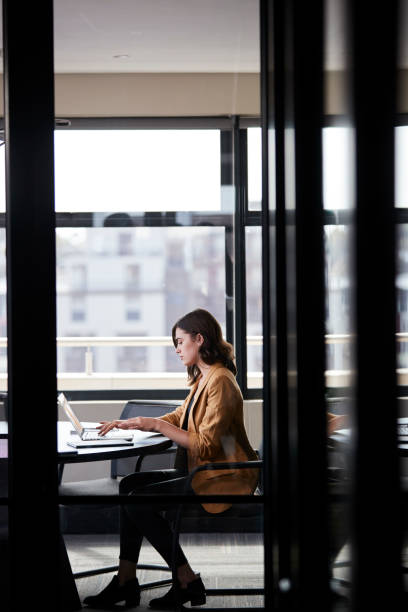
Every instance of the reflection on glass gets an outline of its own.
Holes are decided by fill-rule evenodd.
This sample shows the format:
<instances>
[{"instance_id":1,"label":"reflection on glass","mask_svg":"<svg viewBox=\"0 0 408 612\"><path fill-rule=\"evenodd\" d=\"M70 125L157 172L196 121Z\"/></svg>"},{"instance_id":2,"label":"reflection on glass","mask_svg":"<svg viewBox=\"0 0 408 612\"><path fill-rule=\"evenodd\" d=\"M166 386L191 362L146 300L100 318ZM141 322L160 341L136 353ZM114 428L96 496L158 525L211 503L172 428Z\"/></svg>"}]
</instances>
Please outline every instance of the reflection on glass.
<instances>
[{"instance_id":1,"label":"reflection on glass","mask_svg":"<svg viewBox=\"0 0 408 612\"><path fill-rule=\"evenodd\" d=\"M350 265L350 233L347 226L325 226L325 248L326 256L325 260L326 270L326 355L327 363L326 368L329 372L328 381L329 386L344 386L344 374L351 369L351 347L349 335L351 331L351 315L352 299L349 273Z\"/></svg>"},{"instance_id":2,"label":"reflection on glass","mask_svg":"<svg viewBox=\"0 0 408 612\"><path fill-rule=\"evenodd\" d=\"M329 567L333 596L333 611L350 610L351 562L350 538L352 533L349 513L350 473L349 457L350 445L336 442L335 430L351 427L353 413L354 381L352 374L354 367L354 345L351 338L354 330L354 278L352 212L355 208L354 143L354 134L350 117L349 41L348 4L343 0L325 0L325 44L324 55L325 77L325 114L332 126L323 128L322 133L323 161L323 205L325 210L336 211L336 224L324 226L326 315L325 320L326 344L326 407L328 414L328 513L329 541ZM338 595L349 596L341 601ZM338 124L339 116L343 124Z\"/></svg>"},{"instance_id":3,"label":"reflection on glass","mask_svg":"<svg viewBox=\"0 0 408 612\"><path fill-rule=\"evenodd\" d=\"M7 388L7 379L1 375L7 373L7 346L6 342L7 334L7 291L6 268L6 233L4 228L0 228L0 390L5 391ZM0 150L0 156L2 149L4 152L4 146Z\"/></svg>"},{"instance_id":4,"label":"reflection on glass","mask_svg":"<svg viewBox=\"0 0 408 612\"><path fill-rule=\"evenodd\" d=\"M397 258L396 263L397 273L396 278L397 306L396 329L398 334L396 346L397 350L397 367L399 370L399 379L400 384L406 384L405 379L404 372L408 367L408 226L405 224L399 224L396 229L397 247Z\"/></svg>"}]
</instances>

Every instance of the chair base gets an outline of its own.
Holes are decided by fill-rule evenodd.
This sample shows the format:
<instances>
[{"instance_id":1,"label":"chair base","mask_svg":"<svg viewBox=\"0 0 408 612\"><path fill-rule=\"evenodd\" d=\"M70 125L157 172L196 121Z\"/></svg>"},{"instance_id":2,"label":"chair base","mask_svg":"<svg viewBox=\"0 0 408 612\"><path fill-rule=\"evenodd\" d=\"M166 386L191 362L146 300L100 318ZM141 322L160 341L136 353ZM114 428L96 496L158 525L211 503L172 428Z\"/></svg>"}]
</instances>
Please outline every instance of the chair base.
<instances>
[{"instance_id":1,"label":"chair base","mask_svg":"<svg viewBox=\"0 0 408 612\"><path fill-rule=\"evenodd\" d=\"M80 579L82 578L108 573L118 572L118 566L116 565L114 566L106 566L101 568L97 568L92 570L77 572L73 574L74 579ZM168 578L170 579L165 579L142 584L140 584L140 590L146 590L156 588L172 584L172 578ZM156 565L142 564L138 564L136 569L154 570L171 572L172 570L167 566Z\"/></svg>"}]
</instances>

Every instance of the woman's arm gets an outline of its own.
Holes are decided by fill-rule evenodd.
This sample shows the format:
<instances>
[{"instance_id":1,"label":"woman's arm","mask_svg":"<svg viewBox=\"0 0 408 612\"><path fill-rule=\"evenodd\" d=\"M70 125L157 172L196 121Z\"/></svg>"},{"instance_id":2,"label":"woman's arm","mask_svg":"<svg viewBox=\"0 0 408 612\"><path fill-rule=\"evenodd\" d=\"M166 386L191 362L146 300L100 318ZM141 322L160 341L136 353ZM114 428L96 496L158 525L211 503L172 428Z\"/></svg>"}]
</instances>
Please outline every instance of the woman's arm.
<instances>
[{"instance_id":1,"label":"woman's arm","mask_svg":"<svg viewBox=\"0 0 408 612\"><path fill-rule=\"evenodd\" d=\"M177 426L180 424L180 420L184 409L185 404L189 396L188 396L184 402L173 411L157 418L147 417L134 417L123 420L101 421L99 427L98 427L100 435L104 435L114 428L123 429L139 429L143 431L159 431L155 428L157 427L156 422L159 419ZM144 419L144 428L140 427L141 423L138 419Z\"/></svg>"},{"instance_id":2,"label":"woman's arm","mask_svg":"<svg viewBox=\"0 0 408 612\"><path fill-rule=\"evenodd\" d=\"M190 435L187 431L167 422L160 419L157 419L158 422L156 431L167 437L180 446L181 446L189 450L190 446Z\"/></svg>"},{"instance_id":3,"label":"woman's arm","mask_svg":"<svg viewBox=\"0 0 408 612\"><path fill-rule=\"evenodd\" d=\"M99 434L104 435L109 431L114 428L127 430L134 429L142 431L155 432L160 433L170 439L177 444L182 446L185 448L189 448L189 436L188 432L160 418L144 417L136 417L125 420L121 420L102 422L99 428Z\"/></svg>"}]
</instances>

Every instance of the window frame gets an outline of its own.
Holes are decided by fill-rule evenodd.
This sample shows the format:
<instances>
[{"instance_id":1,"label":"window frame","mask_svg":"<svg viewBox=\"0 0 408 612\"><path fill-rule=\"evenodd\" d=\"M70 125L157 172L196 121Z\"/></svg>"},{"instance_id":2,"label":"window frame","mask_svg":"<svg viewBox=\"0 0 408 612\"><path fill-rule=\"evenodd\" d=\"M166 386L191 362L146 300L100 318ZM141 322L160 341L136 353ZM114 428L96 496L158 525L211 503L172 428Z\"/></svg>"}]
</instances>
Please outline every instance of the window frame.
<instances>
[{"instance_id":1,"label":"window frame","mask_svg":"<svg viewBox=\"0 0 408 612\"><path fill-rule=\"evenodd\" d=\"M236 258L238 254L242 263L241 270L234 269L226 244L226 319L227 339L234 343L237 358L238 378L244 399L262 399L262 388L248 388L247 383L246 353L247 349L246 334L246 299L245 264L245 228L249 226L261 226L261 211L249 211L248 203L246 130L251 127L261 127L260 117L225 116L221 117L115 117L86 118L70 117L56 120L55 130L171 129L220 129L225 139L221 146L221 184L230 184L235 186L235 210L230 215L233 223L215 223L219 214L200 212L192 214L191 226L202 224L211 219L211 223L224 226L227 234L232 235L234 240L233 249ZM148 399L183 399L186 395L186 389L100 390L73 390L66 390L67 397L72 400L105 400L116 399L125 400L133 398ZM93 218L94 213L84 211L80 213L61 212L55 214L56 228L67 227L94 227ZM175 226L175 212L171 211L160 213L145 213L136 224L163 227ZM323 225L349 225L352 221L351 211L324 209ZM348 117L341 115L325 115L322 127L344 127L348 125ZM395 222L397 224L408 224L408 208L395 208ZM342 397L347 390L340 387L328 387L327 398ZM395 127L408 125L408 113L397 113L395 119ZM397 388L402 396L408 396L408 386L401 385ZM4 228L6 223L5 213L0 213L0 227ZM0 130L4 130L4 120L0 118ZM117 227L122 226L119 220Z\"/></svg>"},{"instance_id":2,"label":"window frame","mask_svg":"<svg viewBox=\"0 0 408 612\"><path fill-rule=\"evenodd\" d=\"M213 129L220 129L221 167L221 186L230 185L235 187L235 201L234 210L217 213L211 212L195 212L189 215L190 221L185 223L186 228L210 223L225 228L226 339L234 344L238 372L237 379L245 399L260 399L262 395L262 388L248 388L247 381L246 352L247 348L246 329L245 244L245 225L261 225L261 211L248 211L246 167L247 163L246 128L260 125L260 118L231 116L232 117L168 117L152 118L124 117L102 118L78 118L70 117L56 120L56 130L114 130ZM64 391L69 400L152 399L185 399L186 389L146 389L133 390L77 390L73 389ZM148 212L133 218L134 226L171 227L177 224L175 211L160 212ZM94 227L93 218L96 213L84 211L79 213L55 212L56 228L69 227ZM125 227L126 219L122 223L119 218L114 226ZM234 266L232 252L236 261L242 261L242 266ZM4 223L0 214L0 226Z\"/></svg>"}]
</instances>

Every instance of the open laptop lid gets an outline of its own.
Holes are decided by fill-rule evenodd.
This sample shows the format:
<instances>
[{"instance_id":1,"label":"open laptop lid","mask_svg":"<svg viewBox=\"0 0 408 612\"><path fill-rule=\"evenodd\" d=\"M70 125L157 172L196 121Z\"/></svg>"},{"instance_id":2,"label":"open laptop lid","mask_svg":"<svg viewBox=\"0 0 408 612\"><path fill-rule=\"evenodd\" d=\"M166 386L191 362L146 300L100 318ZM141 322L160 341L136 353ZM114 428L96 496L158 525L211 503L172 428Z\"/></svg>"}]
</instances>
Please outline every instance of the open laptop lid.
<instances>
[{"instance_id":1,"label":"open laptop lid","mask_svg":"<svg viewBox=\"0 0 408 612\"><path fill-rule=\"evenodd\" d=\"M71 407L68 402L64 394L60 393L58 396L58 404L62 407L73 426L81 438L83 433L84 429L81 423Z\"/></svg>"}]
</instances>

